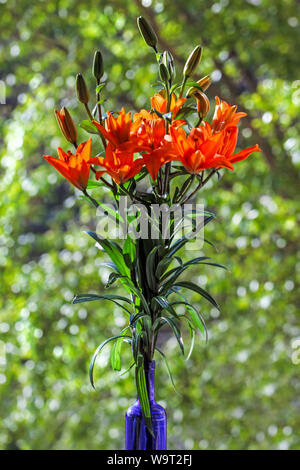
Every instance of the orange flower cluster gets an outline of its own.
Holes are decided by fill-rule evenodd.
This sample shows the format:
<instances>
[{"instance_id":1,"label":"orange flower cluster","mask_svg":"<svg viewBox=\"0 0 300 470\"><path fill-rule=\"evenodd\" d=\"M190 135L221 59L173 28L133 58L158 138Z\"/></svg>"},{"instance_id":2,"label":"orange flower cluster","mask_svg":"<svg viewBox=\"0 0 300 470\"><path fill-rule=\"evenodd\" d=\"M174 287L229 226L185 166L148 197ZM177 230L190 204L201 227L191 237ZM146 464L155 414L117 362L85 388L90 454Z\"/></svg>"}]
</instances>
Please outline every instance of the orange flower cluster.
<instances>
[{"instance_id":1,"label":"orange flower cluster","mask_svg":"<svg viewBox=\"0 0 300 470\"><path fill-rule=\"evenodd\" d=\"M87 185L91 165L101 166L100 170L96 171L96 180L106 173L118 184L122 184L136 176L144 165L155 182L159 171L162 166L171 161L181 162L186 171L191 174L198 174L206 169L221 168L234 169L233 165L239 161L245 159L252 153L261 149L256 145L234 154L238 135L237 123L246 113L237 113L237 106L232 106L216 97L216 106L211 125L205 121L190 131L188 136L183 128L185 120L175 118L187 98L176 99L173 93L170 100L170 111L172 118L168 130L163 116L167 111L167 100L161 92L151 98L152 111L142 110L134 115L132 120L130 112L126 114L124 107L116 118L108 111L105 126L96 121L92 121L106 141L105 157L90 157L91 139L79 145L75 154L65 152L58 148L59 159L48 156L44 156L58 171L76 187L84 191Z\"/></svg>"}]
</instances>

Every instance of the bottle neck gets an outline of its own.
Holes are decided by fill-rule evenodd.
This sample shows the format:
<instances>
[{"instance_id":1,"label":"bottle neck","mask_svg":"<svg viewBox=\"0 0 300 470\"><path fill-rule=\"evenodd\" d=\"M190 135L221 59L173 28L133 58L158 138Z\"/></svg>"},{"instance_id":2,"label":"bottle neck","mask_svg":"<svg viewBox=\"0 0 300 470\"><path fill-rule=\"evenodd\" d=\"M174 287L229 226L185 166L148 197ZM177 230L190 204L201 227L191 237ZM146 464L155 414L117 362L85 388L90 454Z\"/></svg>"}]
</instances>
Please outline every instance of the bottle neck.
<instances>
[{"instance_id":1,"label":"bottle neck","mask_svg":"<svg viewBox=\"0 0 300 470\"><path fill-rule=\"evenodd\" d=\"M155 361L151 361L151 362L145 364L145 377L149 400L150 402L154 402L155 400Z\"/></svg>"}]
</instances>

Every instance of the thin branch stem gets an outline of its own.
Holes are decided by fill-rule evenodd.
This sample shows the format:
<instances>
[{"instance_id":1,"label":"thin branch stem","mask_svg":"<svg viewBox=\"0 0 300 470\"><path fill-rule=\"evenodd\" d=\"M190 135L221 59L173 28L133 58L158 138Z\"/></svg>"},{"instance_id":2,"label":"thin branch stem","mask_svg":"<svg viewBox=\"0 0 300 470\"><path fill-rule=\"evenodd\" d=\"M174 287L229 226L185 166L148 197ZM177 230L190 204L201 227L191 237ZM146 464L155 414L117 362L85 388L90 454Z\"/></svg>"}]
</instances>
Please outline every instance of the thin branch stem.
<instances>
[{"instance_id":1,"label":"thin branch stem","mask_svg":"<svg viewBox=\"0 0 300 470\"><path fill-rule=\"evenodd\" d=\"M195 127L198 127L201 123L203 119L204 118L200 117L199 118L197 122Z\"/></svg>"},{"instance_id":2,"label":"thin branch stem","mask_svg":"<svg viewBox=\"0 0 300 470\"><path fill-rule=\"evenodd\" d=\"M179 98L183 98L182 97L184 90L187 79L186 75L185 77L184 75L182 82L179 95Z\"/></svg>"},{"instance_id":3,"label":"thin branch stem","mask_svg":"<svg viewBox=\"0 0 300 470\"><path fill-rule=\"evenodd\" d=\"M94 117L93 117L91 112L87 103L84 103L85 108L90 119L92 122L94 119Z\"/></svg>"},{"instance_id":4,"label":"thin branch stem","mask_svg":"<svg viewBox=\"0 0 300 470\"><path fill-rule=\"evenodd\" d=\"M90 196L86 190L84 190L82 191L85 196L88 197L94 206L94 207L98 208L99 207L99 203L91 196Z\"/></svg>"},{"instance_id":5,"label":"thin branch stem","mask_svg":"<svg viewBox=\"0 0 300 470\"><path fill-rule=\"evenodd\" d=\"M120 186L123 191L131 198L131 200L135 199L135 200L140 202L144 204L145 204L145 201L137 196L133 194L132 194L121 184Z\"/></svg>"},{"instance_id":6,"label":"thin branch stem","mask_svg":"<svg viewBox=\"0 0 300 470\"><path fill-rule=\"evenodd\" d=\"M98 92L96 93L97 107L99 119L100 124L103 125L102 112L101 108L101 104L99 103L100 99L100 92ZM101 139L105 150L106 146L106 142L104 137L101 133ZM100 79L97 79L97 86L101 85L100 84Z\"/></svg>"},{"instance_id":7,"label":"thin branch stem","mask_svg":"<svg viewBox=\"0 0 300 470\"><path fill-rule=\"evenodd\" d=\"M189 189L194 180L195 176L193 173L192 175L190 175L184 184L181 191L180 191L178 195L174 201L176 203L180 201L187 192Z\"/></svg>"},{"instance_id":8,"label":"thin branch stem","mask_svg":"<svg viewBox=\"0 0 300 470\"><path fill-rule=\"evenodd\" d=\"M165 194L169 192L169 178L171 167L171 162L167 162L165 170L165 174L163 186L163 194ZM170 113L171 98L170 91L168 83L166 86L167 100L166 113ZM169 123L167 119L165 120L165 124L166 134L170 133L169 132Z\"/></svg>"},{"instance_id":9,"label":"thin branch stem","mask_svg":"<svg viewBox=\"0 0 300 470\"><path fill-rule=\"evenodd\" d=\"M181 206L185 204L187 202L196 194L198 190L204 186L209 180L218 170L217 168L212 171L211 172L204 180L202 178L201 180L197 186L190 195L189 195L181 202Z\"/></svg>"}]
</instances>

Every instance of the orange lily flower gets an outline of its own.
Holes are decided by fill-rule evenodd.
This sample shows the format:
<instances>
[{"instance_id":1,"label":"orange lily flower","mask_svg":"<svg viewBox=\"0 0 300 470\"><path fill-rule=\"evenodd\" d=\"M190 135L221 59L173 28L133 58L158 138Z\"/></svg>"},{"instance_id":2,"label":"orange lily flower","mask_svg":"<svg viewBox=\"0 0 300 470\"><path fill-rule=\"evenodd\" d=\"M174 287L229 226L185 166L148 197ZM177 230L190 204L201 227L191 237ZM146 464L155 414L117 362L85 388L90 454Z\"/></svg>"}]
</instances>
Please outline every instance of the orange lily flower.
<instances>
[{"instance_id":1,"label":"orange lily flower","mask_svg":"<svg viewBox=\"0 0 300 470\"><path fill-rule=\"evenodd\" d=\"M127 151L116 151L111 143L109 143L106 148L106 157L95 157L91 159L89 163L96 164L106 169L102 170L96 172L96 178L97 180L105 173L109 174L114 181L118 184L124 183L136 175L140 171L144 164L143 159L139 158L134 161L134 154Z\"/></svg>"},{"instance_id":2,"label":"orange lily flower","mask_svg":"<svg viewBox=\"0 0 300 470\"><path fill-rule=\"evenodd\" d=\"M138 142L136 138L132 129L131 113L129 111L126 115L124 107L122 109L117 118L116 118L109 112L107 112L107 118L105 122L105 127L95 120L94 119L93 123L105 138L116 148L120 150L135 151L138 146Z\"/></svg>"},{"instance_id":3,"label":"orange lily flower","mask_svg":"<svg viewBox=\"0 0 300 470\"><path fill-rule=\"evenodd\" d=\"M146 167L154 182L156 180L159 171L162 166L171 161L174 160L171 150L168 154L167 149L168 148L163 146L146 153L142 155L143 160Z\"/></svg>"},{"instance_id":4,"label":"orange lily flower","mask_svg":"<svg viewBox=\"0 0 300 470\"><path fill-rule=\"evenodd\" d=\"M235 154L234 153L236 147L238 135L238 129L237 126L226 129L224 138L222 143L218 151L218 154L224 156L232 164L236 163L247 158L250 154L256 151L260 151L261 150L257 144L251 147L244 149L239 152Z\"/></svg>"},{"instance_id":5,"label":"orange lily flower","mask_svg":"<svg viewBox=\"0 0 300 470\"><path fill-rule=\"evenodd\" d=\"M218 132L232 126L236 126L241 118L247 115L246 113L242 112L236 113L237 106L233 106L229 105L226 101L218 99L220 98L216 96L216 105L211 127L214 133Z\"/></svg>"},{"instance_id":6,"label":"orange lily flower","mask_svg":"<svg viewBox=\"0 0 300 470\"><path fill-rule=\"evenodd\" d=\"M137 134L140 144L140 151L144 151L147 153L143 153L142 157L149 173L154 181L156 180L159 169L165 164L172 160L172 153L173 145L172 147L170 136L165 134L165 120L158 118L160 119L143 119L138 129Z\"/></svg>"},{"instance_id":7,"label":"orange lily flower","mask_svg":"<svg viewBox=\"0 0 300 470\"><path fill-rule=\"evenodd\" d=\"M183 129L175 129L171 127L170 132L174 148L173 160L180 160L187 171L192 174L197 174L206 169L218 167L223 167L233 170L232 164L222 155L218 155L217 152L224 136L222 132L215 135L209 138L205 135L206 131L202 134L200 128L193 129L188 137Z\"/></svg>"},{"instance_id":8,"label":"orange lily flower","mask_svg":"<svg viewBox=\"0 0 300 470\"><path fill-rule=\"evenodd\" d=\"M167 98L165 97L163 92L154 95L151 99L151 107L155 109L162 114L165 114L167 111ZM175 118L179 110L185 102L186 102L187 98L179 98L177 101L173 92L171 96L170 108L170 112L172 112L172 117Z\"/></svg>"},{"instance_id":9,"label":"orange lily flower","mask_svg":"<svg viewBox=\"0 0 300 470\"><path fill-rule=\"evenodd\" d=\"M135 114L134 113L132 131L133 133L137 132L141 123L145 119L150 121L153 120L160 120L163 122L165 121L155 113L143 109L139 112ZM164 115L167 111L167 100L165 96L165 92L161 90L161 92L155 95L151 99L151 107L160 113ZM170 108L170 112L172 112L172 118L176 118L175 117L181 107L187 99L183 98L177 100L173 93L171 97ZM172 126L179 127L187 122L183 119L173 119Z\"/></svg>"},{"instance_id":10,"label":"orange lily flower","mask_svg":"<svg viewBox=\"0 0 300 470\"><path fill-rule=\"evenodd\" d=\"M72 184L77 188L82 191L86 189L89 177L90 167L89 161L91 154L91 138L89 140L80 144L77 149L75 154L72 154L69 150L66 154L60 147L56 150L58 151L59 158L54 157L45 155L44 158L52 165Z\"/></svg>"}]
</instances>

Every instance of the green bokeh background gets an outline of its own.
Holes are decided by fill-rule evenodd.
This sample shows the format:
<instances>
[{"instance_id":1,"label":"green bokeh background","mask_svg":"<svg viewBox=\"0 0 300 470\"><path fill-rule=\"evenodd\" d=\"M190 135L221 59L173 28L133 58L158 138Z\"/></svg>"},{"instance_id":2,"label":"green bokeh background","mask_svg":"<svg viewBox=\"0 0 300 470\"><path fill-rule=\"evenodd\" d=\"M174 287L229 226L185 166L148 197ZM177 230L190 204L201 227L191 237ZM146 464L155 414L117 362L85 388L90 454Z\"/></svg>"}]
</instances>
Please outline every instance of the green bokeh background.
<instances>
[{"instance_id":1,"label":"green bokeh background","mask_svg":"<svg viewBox=\"0 0 300 470\"><path fill-rule=\"evenodd\" d=\"M119 332L127 319L108 303L71 305L73 294L103 289L109 272L100 265L105 260L82 230L95 227L94 211L42 158L43 153L55 155L58 144L67 149L55 122L53 109L67 104L78 124L86 115L74 95L74 76L82 71L90 87L94 86L90 70L94 49L103 50L107 78L105 109L119 109L123 104L129 111L148 106L157 74L152 52L146 47L136 28L136 17L142 14L150 20L159 36L161 49L168 47L176 58L179 71L192 48L199 43L204 45L204 54L197 78L210 73L214 82L208 92L212 103L216 93L249 114L242 122L239 146L244 147L258 143L264 151L237 165L234 173L227 172L219 183L214 182L200 195L207 207L217 213L217 220L207 229L208 237L219 249L205 248L205 254L228 266L231 272L195 267L188 277L209 290L222 306L221 314L196 295L192 300L205 317L209 332L208 344L200 337L189 363L182 358L173 337L164 335L164 346L181 396L173 391L164 364L158 359L157 398L168 410L169 449L300 449L300 368L295 340L300 338L299 315L299 277L300 273L299 224L300 151L299 144L300 68L299 3L295 0L224 0L216 1L188 0L132 1L74 0L0 0L1 19L0 78L6 85L6 104L1 106L0 136L1 152L0 175L0 396L1 402L0 449L117 449L123 447L125 410L134 401L135 391L133 373L121 376L110 369L108 346L96 365L97 391L93 391L88 380L88 364L94 349L107 337ZM130 362L130 349L124 344L123 363L125 368ZM94 191L93 195L105 199L108 195ZM88 134L81 130L80 140L85 140Z\"/></svg>"}]
</instances>

